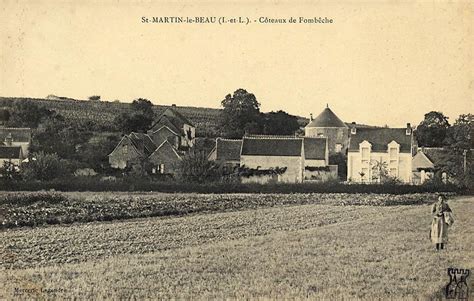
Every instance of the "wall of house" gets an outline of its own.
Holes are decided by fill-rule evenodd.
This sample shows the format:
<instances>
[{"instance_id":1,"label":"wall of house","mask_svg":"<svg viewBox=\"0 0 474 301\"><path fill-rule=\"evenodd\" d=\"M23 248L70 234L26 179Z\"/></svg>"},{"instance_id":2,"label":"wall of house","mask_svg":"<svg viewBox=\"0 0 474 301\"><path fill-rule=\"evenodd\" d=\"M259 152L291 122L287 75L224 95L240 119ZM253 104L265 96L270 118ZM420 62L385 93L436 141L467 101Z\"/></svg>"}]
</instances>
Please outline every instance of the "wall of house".
<instances>
[{"instance_id":1,"label":"wall of house","mask_svg":"<svg viewBox=\"0 0 474 301\"><path fill-rule=\"evenodd\" d=\"M318 182L324 182L330 180L337 179L338 175L337 173L338 171L338 166L336 165L329 165L329 170L327 171L314 171L306 170L305 168L304 175L304 181L307 182L313 182L311 181Z\"/></svg>"},{"instance_id":2,"label":"wall of house","mask_svg":"<svg viewBox=\"0 0 474 301\"><path fill-rule=\"evenodd\" d=\"M163 173L168 174L172 174L174 175L178 173L180 159L172 148L170 144L165 144L153 153L149 158L149 162L152 163L157 173L161 172L160 166L163 165Z\"/></svg>"},{"instance_id":3,"label":"wall of house","mask_svg":"<svg viewBox=\"0 0 474 301\"><path fill-rule=\"evenodd\" d=\"M177 148L179 147L179 137L169 129L166 127L162 127L162 128L151 134L150 135L150 136L157 147L161 145L164 141L168 140L171 143Z\"/></svg>"},{"instance_id":4,"label":"wall of house","mask_svg":"<svg viewBox=\"0 0 474 301\"><path fill-rule=\"evenodd\" d=\"M260 169L266 169L280 167L287 167L286 172L278 176L278 181L281 182L295 183L299 183L303 181L303 171L304 167L301 157L277 156L255 156L241 155L241 160L240 165L245 166L249 168L256 168L260 166Z\"/></svg>"},{"instance_id":5,"label":"wall of house","mask_svg":"<svg viewBox=\"0 0 474 301\"><path fill-rule=\"evenodd\" d=\"M336 148L336 144L340 144L341 146L340 152L345 153L348 147L349 143L348 128L338 128L335 127L331 128L305 128L305 136L310 137L317 137L322 136L328 138L328 145L329 153L332 154L340 151Z\"/></svg>"},{"instance_id":6,"label":"wall of house","mask_svg":"<svg viewBox=\"0 0 474 301\"><path fill-rule=\"evenodd\" d=\"M411 165L412 157L410 153L399 153L396 165L390 165L389 152L370 152L370 155L366 163L362 163L362 156L360 152L348 152L348 166L347 170L348 174L348 180L356 182L362 182L371 183L377 181L372 179L374 172L372 169L375 161L386 162L389 173L392 168L396 171L391 175L395 176L404 183L411 183ZM364 176L362 179L361 172L364 171Z\"/></svg>"},{"instance_id":7,"label":"wall of house","mask_svg":"<svg viewBox=\"0 0 474 301\"><path fill-rule=\"evenodd\" d=\"M266 184L278 182L278 176L276 175L265 175L261 176L257 176L243 177L241 178L241 182L245 184L246 183L251 183Z\"/></svg>"},{"instance_id":8,"label":"wall of house","mask_svg":"<svg viewBox=\"0 0 474 301\"><path fill-rule=\"evenodd\" d=\"M139 158L139 155L135 148L129 139L122 139L118 146L114 150L109 156L109 163L112 168L125 169L127 166L128 162L136 160Z\"/></svg>"},{"instance_id":9,"label":"wall of house","mask_svg":"<svg viewBox=\"0 0 474 301\"><path fill-rule=\"evenodd\" d=\"M184 123L183 128L185 135L184 140L183 138L181 142L182 146L184 146L193 147L195 142L195 128L187 124L185 124ZM187 134L189 130L191 133L191 139L188 139L188 135Z\"/></svg>"}]
</instances>

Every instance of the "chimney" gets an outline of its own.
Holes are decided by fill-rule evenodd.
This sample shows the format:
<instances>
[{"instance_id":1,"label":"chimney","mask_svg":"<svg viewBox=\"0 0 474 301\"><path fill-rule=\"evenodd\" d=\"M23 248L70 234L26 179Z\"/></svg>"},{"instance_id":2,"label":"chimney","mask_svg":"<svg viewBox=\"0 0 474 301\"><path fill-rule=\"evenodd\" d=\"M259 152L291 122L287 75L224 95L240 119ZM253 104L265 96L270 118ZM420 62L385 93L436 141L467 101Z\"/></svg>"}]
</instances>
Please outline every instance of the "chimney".
<instances>
[{"instance_id":1,"label":"chimney","mask_svg":"<svg viewBox=\"0 0 474 301\"><path fill-rule=\"evenodd\" d=\"M170 105L174 108L176 108L176 104L174 104Z\"/></svg>"},{"instance_id":2,"label":"chimney","mask_svg":"<svg viewBox=\"0 0 474 301\"><path fill-rule=\"evenodd\" d=\"M310 121L314 120L313 119L313 115L314 114L310 113Z\"/></svg>"},{"instance_id":3,"label":"chimney","mask_svg":"<svg viewBox=\"0 0 474 301\"><path fill-rule=\"evenodd\" d=\"M410 123L407 123L406 131L406 135L409 136L412 134L412 130L411 125Z\"/></svg>"},{"instance_id":4,"label":"chimney","mask_svg":"<svg viewBox=\"0 0 474 301\"><path fill-rule=\"evenodd\" d=\"M5 145L8 146L12 146L13 138L12 139L12 135L10 132L5 138Z\"/></svg>"},{"instance_id":5,"label":"chimney","mask_svg":"<svg viewBox=\"0 0 474 301\"><path fill-rule=\"evenodd\" d=\"M351 134L354 135L357 133L356 124L357 123L353 122L351 124Z\"/></svg>"}]
</instances>

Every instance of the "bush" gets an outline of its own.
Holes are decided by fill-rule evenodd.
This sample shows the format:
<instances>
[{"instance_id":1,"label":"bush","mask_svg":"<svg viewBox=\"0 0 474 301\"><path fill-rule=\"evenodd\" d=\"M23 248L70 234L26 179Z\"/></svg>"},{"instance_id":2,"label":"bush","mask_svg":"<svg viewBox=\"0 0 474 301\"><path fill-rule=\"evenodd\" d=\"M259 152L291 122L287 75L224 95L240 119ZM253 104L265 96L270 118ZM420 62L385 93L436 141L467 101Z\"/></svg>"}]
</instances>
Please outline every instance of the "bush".
<instances>
[{"instance_id":1,"label":"bush","mask_svg":"<svg viewBox=\"0 0 474 301\"><path fill-rule=\"evenodd\" d=\"M67 169L65 166L66 163L61 160L57 154L47 154L43 152L36 152L38 153L33 153L28 162L22 165L21 173L23 178L27 180L39 180L46 181L61 177L67 174Z\"/></svg>"}]
</instances>

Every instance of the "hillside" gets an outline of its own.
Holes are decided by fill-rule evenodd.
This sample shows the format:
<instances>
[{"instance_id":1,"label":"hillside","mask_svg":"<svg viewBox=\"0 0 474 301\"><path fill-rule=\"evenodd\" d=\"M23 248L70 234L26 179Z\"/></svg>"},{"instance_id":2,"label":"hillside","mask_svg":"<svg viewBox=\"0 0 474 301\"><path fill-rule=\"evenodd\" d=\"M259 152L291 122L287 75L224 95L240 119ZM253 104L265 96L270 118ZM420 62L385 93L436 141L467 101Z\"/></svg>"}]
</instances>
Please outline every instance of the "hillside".
<instances>
[{"instance_id":1,"label":"hillside","mask_svg":"<svg viewBox=\"0 0 474 301\"><path fill-rule=\"evenodd\" d=\"M48 109L53 110L65 117L68 120L84 123L91 122L104 131L111 132L118 130L113 123L115 117L131 110L131 104L119 102L79 100L63 97L45 98L0 97L0 108L8 108L12 106L14 102L27 100L36 102ZM196 127L196 135L199 137L217 137L221 135L219 127L221 109L198 107L180 106L176 106L176 110L190 120ZM170 106L158 105L154 105L154 110L157 116ZM301 127L304 127L310 120L300 116L296 116ZM358 127L367 127L369 126L357 124Z\"/></svg>"},{"instance_id":2,"label":"hillside","mask_svg":"<svg viewBox=\"0 0 474 301\"><path fill-rule=\"evenodd\" d=\"M12 106L14 102L26 100L35 101L48 109L53 110L65 117L67 120L71 120L83 122L91 121L101 128L106 131L112 131L116 130L113 122L115 117L121 114L131 110L131 104L129 103L98 101L74 100L69 98L65 99L18 98L10 97L0 97L0 108L7 108ZM195 124L198 136L205 136L214 137L219 135L218 127L220 116L220 109L205 108L197 107L187 107L177 106L176 110L182 114ZM169 106L155 105L154 110L157 116L163 112Z\"/></svg>"}]
</instances>

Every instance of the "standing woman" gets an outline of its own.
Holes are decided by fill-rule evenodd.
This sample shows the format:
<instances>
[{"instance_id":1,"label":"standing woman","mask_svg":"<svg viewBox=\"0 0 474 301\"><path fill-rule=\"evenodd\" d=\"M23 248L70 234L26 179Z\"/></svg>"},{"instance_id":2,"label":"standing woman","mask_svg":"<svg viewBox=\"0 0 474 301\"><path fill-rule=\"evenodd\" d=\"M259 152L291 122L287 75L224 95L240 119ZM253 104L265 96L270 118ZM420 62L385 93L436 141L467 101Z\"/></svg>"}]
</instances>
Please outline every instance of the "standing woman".
<instances>
[{"instance_id":1,"label":"standing woman","mask_svg":"<svg viewBox=\"0 0 474 301\"><path fill-rule=\"evenodd\" d=\"M433 204L431 212L433 216L431 227L431 239L434 244L436 244L436 250L444 249L444 244L447 243L448 237L448 226L454 222L452 215L452 211L446 202L446 197L443 195L439 195L438 200L435 204Z\"/></svg>"}]
</instances>

